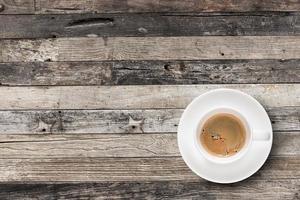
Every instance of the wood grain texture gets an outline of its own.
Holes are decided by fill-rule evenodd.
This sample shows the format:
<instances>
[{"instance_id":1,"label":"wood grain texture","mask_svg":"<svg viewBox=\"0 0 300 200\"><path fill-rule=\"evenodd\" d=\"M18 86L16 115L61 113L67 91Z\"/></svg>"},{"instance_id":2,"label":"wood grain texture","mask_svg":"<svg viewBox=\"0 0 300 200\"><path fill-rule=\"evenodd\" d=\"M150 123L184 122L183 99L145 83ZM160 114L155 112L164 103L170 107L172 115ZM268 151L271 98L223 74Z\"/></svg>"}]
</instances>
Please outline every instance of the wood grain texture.
<instances>
[{"instance_id":1,"label":"wood grain texture","mask_svg":"<svg viewBox=\"0 0 300 200\"><path fill-rule=\"evenodd\" d=\"M39 87L8 87L4 86L0 87L0 94L5 94L0 99L0 110L35 109L131 109L184 108L196 97L210 90L220 88L229 88L241 90L251 95L259 101L264 106L268 108L273 107L296 106L300 106L300 84L242 84L238 85L156 85L134 86L67 86Z\"/></svg>"},{"instance_id":2,"label":"wood grain texture","mask_svg":"<svg viewBox=\"0 0 300 200\"><path fill-rule=\"evenodd\" d=\"M21 62L15 63L0 63L0 84L5 85L13 86L20 85L61 85L65 86L78 85L126 85L187 84L230 84L253 83L300 83L300 60L230 60L188 61L114 61L92 62L33 62L25 63Z\"/></svg>"},{"instance_id":3,"label":"wood grain texture","mask_svg":"<svg viewBox=\"0 0 300 200\"><path fill-rule=\"evenodd\" d=\"M0 146L0 159L35 159L44 158L48 159L63 158L87 158L106 157L110 158L151 157L169 157L180 156L180 155L177 143L177 134L155 133L157 134L82 134L70 135L66 134L44 135L5 135L1 134L0 137L1 141ZM299 156L300 152L299 148L300 136L300 131L295 131L293 132L274 132L274 143L271 154L273 156Z\"/></svg>"},{"instance_id":4,"label":"wood grain texture","mask_svg":"<svg viewBox=\"0 0 300 200\"><path fill-rule=\"evenodd\" d=\"M0 40L0 46L2 46L0 57L0 62L19 62L42 61L92 61L115 60L205 60L214 59L218 60L223 59L295 59L300 58L300 37L296 36L216 36L198 37L194 36L192 37L115 37L93 38L63 38L51 39L29 40Z\"/></svg>"},{"instance_id":5,"label":"wood grain texture","mask_svg":"<svg viewBox=\"0 0 300 200\"><path fill-rule=\"evenodd\" d=\"M240 0L190 0L186 1L172 0L0 0L0 183L0 199L154 199L300 199L300 83L300 34L300 2L296 0ZM269 114L274 132L273 145L270 157L259 171L243 182L227 185L219 185L207 182L192 173L180 156L176 133L179 119L185 107L197 96L212 89L224 87L241 90L253 96L263 104Z\"/></svg>"},{"instance_id":6,"label":"wood grain texture","mask_svg":"<svg viewBox=\"0 0 300 200\"><path fill-rule=\"evenodd\" d=\"M300 35L300 17L299 13L280 13L276 14L272 13L265 13L254 15L218 15L192 14L181 15L155 14L91 14L45 15L4 15L0 17L0 38L40 38L71 37L120 36L221 36L225 35L248 36L254 35L259 36L269 35L276 36Z\"/></svg>"},{"instance_id":7,"label":"wood grain texture","mask_svg":"<svg viewBox=\"0 0 300 200\"><path fill-rule=\"evenodd\" d=\"M51 110L53 111L46 110L10 111L0 111L0 126L1 134L33 134L64 133L68 134L81 133L104 133L102 134L111 133L171 133L177 132L178 123L184 109L155 109L153 110ZM277 108L269 108L267 111L271 120L274 131L295 131L300 130L300 107L281 107Z\"/></svg>"},{"instance_id":8,"label":"wood grain texture","mask_svg":"<svg viewBox=\"0 0 300 200\"><path fill-rule=\"evenodd\" d=\"M212 0L193 0L185 1L175 0L171 1L167 0L113 0L109 1L105 0L83 0L79 1L75 0L37 0L37 11L41 13L74 13L97 12L217 12L238 12L261 11L300 11L300 3L296 0L286 0L282 1L278 0L255 0L251 1L243 0L238 1L230 0L223 1L219 0L216 1Z\"/></svg>"},{"instance_id":9,"label":"wood grain texture","mask_svg":"<svg viewBox=\"0 0 300 200\"><path fill-rule=\"evenodd\" d=\"M280 199L299 199L299 189L300 185L299 181L294 179L290 180L281 179L279 180L256 180L256 176L251 178L240 183L225 185L211 183L200 180L188 181L179 181L133 182L113 182L91 183L83 183L37 184L32 183L23 185L17 184L11 184L1 185L0 198L4 200L8 200L12 199L17 200L31 199L33 196L40 200L69 199L124 199L128 200L135 199L170 199L174 200L191 199L203 199L212 200L216 199L225 200L231 199L235 200L246 199L250 197L257 199L269 200Z\"/></svg>"},{"instance_id":10,"label":"wood grain texture","mask_svg":"<svg viewBox=\"0 0 300 200\"><path fill-rule=\"evenodd\" d=\"M19 159L30 158L34 159L41 158L75 158L110 157L161 157L180 156L177 145L176 134L129 134L125 135L111 134L105 134L101 135L97 134L86 134L84 135L25 135L21 136L15 135L1 135L0 151L0 158L9 159L7 158ZM287 151L281 153L280 149L276 152L280 155L289 155L294 153ZM290 141L286 143L292 143ZM290 147L290 150L294 147Z\"/></svg>"},{"instance_id":11,"label":"wood grain texture","mask_svg":"<svg viewBox=\"0 0 300 200\"><path fill-rule=\"evenodd\" d=\"M5 14L26 14L33 13L35 12L34 1L35 0L0 0L0 15ZM0 16L0 21L1 21L3 20L1 20L3 16ZM2 23L4 22L0 22ZM1 28L1 24L0 26Z\"/></svg>"},{"instance_id":12,"label":"wood grain texture","mask_svg":"<svg viewBox=\"0 0 300 200\"><path fill-rule=\"evenodd\" d=\"M133 158L98 158L79 157L75 158L61 158L47 159L43 158L33 159L0 159L0 181L17 182L21 183L28 182L82 182L86 181L93 182L120 181L165 181L169 180L192 181L201 181L207 184L207 182L200 178L190 171L184 162L181 157ZM253 176L248 180L267 181L289 180L290 183L299 184L300 173L299 168L300 166L299 157L270 157L263 167ZM297 185L290 185L291 189Z\"/></svg>"}]
</instances>

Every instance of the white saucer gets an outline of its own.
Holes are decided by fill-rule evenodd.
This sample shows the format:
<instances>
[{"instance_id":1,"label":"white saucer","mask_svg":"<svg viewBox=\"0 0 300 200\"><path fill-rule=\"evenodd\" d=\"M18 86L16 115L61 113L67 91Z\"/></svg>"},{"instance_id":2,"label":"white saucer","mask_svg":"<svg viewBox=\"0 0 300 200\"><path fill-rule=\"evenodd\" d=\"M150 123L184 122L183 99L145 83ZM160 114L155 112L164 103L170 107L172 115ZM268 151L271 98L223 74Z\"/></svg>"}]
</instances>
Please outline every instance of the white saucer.
<instances>
[{"instance_id":1,"label":"white saucer","mask_svg":"<svg viewBox=\"0 0 300 200\"><path fill-rule=\"evenodd\" d=\"M191 170L198 175L206 180L218 183L231 183L240 181L247 178L256 172L265 162L271 150L273 137L272 128L270 120L265 110L260 103L250 96L237 90L227 89L216 89L201 95L192 101L185 110L180 120L178 130L178 143L180 152L184 160ZM251 126L255 128L255 130L266 131L271 133L270 139L266 141L253 141L249 149L246 153L245 156L238 160L227 164L219 164L211 162L202 156L197 150L193 140L194 139L193 134L199 120L208 110L224 106L231 107L239 111L244 116Z\"/></svg>"}]
</instances>

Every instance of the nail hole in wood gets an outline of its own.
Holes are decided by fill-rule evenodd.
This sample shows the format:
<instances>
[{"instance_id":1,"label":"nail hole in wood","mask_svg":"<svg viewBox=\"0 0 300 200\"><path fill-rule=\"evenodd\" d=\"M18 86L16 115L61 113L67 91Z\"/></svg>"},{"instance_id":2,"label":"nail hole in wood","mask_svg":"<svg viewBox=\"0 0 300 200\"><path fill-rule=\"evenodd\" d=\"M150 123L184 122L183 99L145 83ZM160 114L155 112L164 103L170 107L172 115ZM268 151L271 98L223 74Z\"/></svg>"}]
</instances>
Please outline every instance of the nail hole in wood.
<instances>
[{"instance_id":1,"label":"nail hole in wood","mask_svg":"<svg viewBox=\"0 0 300 200\"><path fill-rule=\"evenodd\" d=\"M275 124L275 121L271 121L272 124Z\"/></svg>"},{"instance_id":2,"label":"nail hole in wood","mask_svg":"<svg viewBox=\"0 0 300 200\"><path fill-rule=\"evenodd\" d=\"M44 128L43 127L42 132L46 132L46 129Z\"/></svg>"},{"instance_id":3,"label":"nail hole in wood","mask_svg":"<svg viewBox=\"0 0 300 200\"><path fill-rule=\"evenodd\" d=\"M226 55L222 52L220 52L221 56L222 56Z\"/></svg>"},{"instance_id":4,"label":"nail hole in wood","mask_svg":"<svg viewBox=\"0 0 300 200\"><path fill-rule=\"evenodd\" d=\"M185 62L180 62L179 65L179 69L180 71L184 71L186 68L185 64L183 63Z\"/></svg>"},{"instance_id":5,"label":"nail hole in wood","mask_svg":"<svg viewBox=\"0 0 300 200\"><path fill-rule=\"evenodd\" d=\"M51 62L51 59L49 58L44 61L46 62Z\"/></svg>"},{"instance_id":6,"label":"nail hole in wood","mask_svg":"<svg viewBox=\"0 0 300 200\"><path fill-rule=\"evenodd\" d=\"M61 111L58 111L58 113L61 113Z\"/></svg>"},{"instance_id":7,"label":"nail hole in wood","mask_svg":"<svg viewBox=\"0 0 300 200\"><path fill-rule=\"evenodd\" d=\"M134 125L131 126L133 130L134 129L137 127Z\"/></svg>"},{"instance_id":8,"label":"nail hole in wood","mask_svg":"<svg viewBox=\"0 0 300 200\"><path fill-rule=\"evenodd\" d=\"M164 67L165 70L169 71L170 69L170 64L165 64Z\"/></svg>"}]
</instances>

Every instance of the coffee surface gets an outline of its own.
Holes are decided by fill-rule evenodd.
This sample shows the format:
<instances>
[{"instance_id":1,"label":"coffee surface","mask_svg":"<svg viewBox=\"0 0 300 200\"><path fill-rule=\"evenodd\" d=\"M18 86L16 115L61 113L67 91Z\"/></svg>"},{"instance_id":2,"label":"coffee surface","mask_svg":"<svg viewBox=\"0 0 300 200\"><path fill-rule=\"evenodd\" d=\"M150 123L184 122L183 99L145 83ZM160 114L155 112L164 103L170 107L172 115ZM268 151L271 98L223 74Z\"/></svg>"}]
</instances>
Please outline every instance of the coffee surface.
<instances>
[{"instance_id":1,"label":"coffee surface","mask_svg":"<svg viewBox=\"0 0 300 200\"><path fill-rule=\"evenodd\" d=\"M223 113L221 114L217 114L213 116L206 120L200 131L201 131L200 136L200 141L202 145L206 150L209 153L219 157L226 157L231 156L235 154L241 150L245 143L246 137L246 131L244 126L241 120L237 117L231 114Z\"/></svg>"}]
</instances>

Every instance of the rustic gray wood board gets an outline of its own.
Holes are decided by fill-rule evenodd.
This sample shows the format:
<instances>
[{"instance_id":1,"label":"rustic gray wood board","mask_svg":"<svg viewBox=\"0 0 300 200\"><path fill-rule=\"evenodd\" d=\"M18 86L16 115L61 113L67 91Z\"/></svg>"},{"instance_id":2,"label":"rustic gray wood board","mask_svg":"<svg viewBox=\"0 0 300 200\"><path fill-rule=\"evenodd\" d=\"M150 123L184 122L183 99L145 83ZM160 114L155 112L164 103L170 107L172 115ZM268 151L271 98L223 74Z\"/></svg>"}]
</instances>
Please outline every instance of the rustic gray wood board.
<instances>
[{"instance_id":1,"label":"rustic gray wood board","mask_svg":"<svg viewBox=\"0 0 300 200\"><path fill-rule=\"evenodd\" d=\"M131 182L132 181L165 181L169 180L192 181L197 181L207 184L205 180L200 178L190 171L184 162L181 157L160 157L138 158L90 158L86 157L66 158L44 158L40 157L35 159L18 158L10 159L0 159L0 181L15 182L66 182L96 182L117 181ZM299 157L271 157L265 164L251 179L257 183L263 181L267 181L289 180L291 184L299 184L300 173L299 168L300 166ZM290 185L291 188L297 187L294 185Z\"/></svg>"},{"instance_id":2,"label":"rustic gray wood board","mask_svg":"<svg viewBox=\"0 0 300 200\"><path fill-rule=\"evenodd\" d=\"M0 15L3 14L25 14L34 13L35 11L34 0L0 0ZM2 18L1 16L0 19Z\"/></svg>"},{"instance_id":3,"label":"rustic gray wood board","mask_svg":"<svg viewBox=\"0 0 300 200\"><path fill-rule=\"evenodd\" d=\"M23 185L17 184L11 184L1 185L0 198L4 200L17 199L29 199L33 196L42 199L53 199L53 197L60 199L86 199L87 197L93 199L109 197L109 199L124 199L128 200L137 199L161 199L159 198L176 200L189 199L212 199L226 200L230 199L235 200L245 199L251 197L264 200L273 200L275 194L278 199L299 199L299 181L292 179L288 180L284 179L270 180L256 180L256 177L252 177L242 183L239 183L226 185L214 184L200 180L188 181L158 181L148 182L144 181L134 182L114 182L92 183L62 183L58 184L42 183L39 184L33 183Z\"/></svg>"},{"instance_id":4,"label":"rustic gray wood board","mask_svg":"<svg viewBox=\"0 0 300 200\"><path fill-rule=\"evenodd\" d=\"M230 84L253 83L300 83L300 60L213 60L203 61L199 60L191 61L117 61L85 62L32 62L26 63L22 62L12 63L0 63L0 84L13 86L18 85L77 85L139 85L170 84Z\"/></svg>"},{"instance_id":5,"label":"rustic gray wood board","mask_svg":"<svg viewBox=\"0 0 300 200\"><path fill-rule=\"evenodd\" d=\"M137 157L141 158L144 157L169 157L180 156L177 143L177 134L159 133L154 134L77 134L73 135L69 134L40 135L36 134L28 135L11 135L1 134L0 137L1 140L0 145L0 158L11 159L32 159L45 158L49 159L60 158L79 158L112 157L122 158ZM298 156L300 152L298 145L300 141L300 131L296 131L292 132L274 132L274 143L271 154L273 156Z\"/></svg>"},{"instance_id":6,"label":"rustic gray wood board","mask_svg":"<svg viewBox=\"0 0 300 200\"><path fill-rule=\"evenodd\" d=\"M0 62L19 62L42 61L92 61L115 60L202 60L217 59L215 60L226 59L295 59L300 58L300 37L296 36L215 36L200 37L192 36L190 37L115 37L93 38L63 38L51 39L29 40L0 40L1 52Z\"/></svg>"},{"instance_id":7,"label":"rustic gray wood board","mask_svg":"<svg viewBox=\"0 0 300 200\"><path fill-rule=\"evenodd\" d=\"M196 97L210 90L220 88L229 88L241 90L253 96L264 106L268 108L275 107L296 106L300 106L300 84L226 84L222 85L155 85L133 86L56 86L50 87L46 86L32 87L8 87L4 86L0 87L0 94L5 94L0 99L0 110L35 109L145 109L160 108L164 109L171 108L184 108Z\"/></svg>"},{"instance_id":8,"label":"rustic gray wood board","mask_svg":"<svg viewBox=\"0 0 300 200\"><path fill-rule=\"evenodd\" d=\"M42 134L51 133L64 133L68 134L81 133L101 133L99 134L114 133L171 133L177 132L178 123L184 109L154 109L152 110L38 110L16 111L0 111L0 126L1 134L31 134L38 133ZM300 130L299 115L300 117L300 107L281 107L277 108L268 108L267 111L270 117L274 131L295 131Z\"/></svg>"},{"instance_id":9,"label":"rustic gray wood board","mask_svg":"<svg viewBox=\"0 0 300 200\"><path fill-rule=\"evenodd\" d=\"M38 199L42 200L67 199L222 199L300 199L300 95L300 0L223 0L21 0L0 0L0 199ZM221 185L208 182L192 173L181 158L177 144L177 134L178 122L184 108L196 97L209 90L223 87L241 90L255 97L266 109L270 117L274 133L273 147L269 158L262 168L247 180L229 185Z\"/></svg>"},{"instance_id":10,"label":"rustic gray wood board","mask_svg":"<svg viewBox=\"0 0 300 200\"><path fill-rule=\"evenodd\" d=\"M0 38L41 38L64 37L107 36L111 37L116 36L219 36L226 35L249 36L254 35L258 36L271 35L269 36L282 35L300 35L300 17L299 13L265 13L254 15L237 14L233 15L218 15L214 16L201 14L188 14L184 15L160 14L150 13L152 14L85 14L79 15L75 14L63 15L4 15L0 17Z\"/></svg>"},{"instance_id":11,"label":"rustic gray wood board","mask_svg":"<svg viewBox=\"0 0 300 200\"><path fill-rule=\"evenodd\" d=\"M0 10L0 14L28 14L39 13L43 14L48 13L93 13L97 12L102 13L135 12L246 12L269 11L299 11L300 7L298 2L293 0L287 0L283 1L277 0L273 0L269 1L265 0L262 1L258 0L251 1L245 0L239 1L229 0L223 1L203 0L181 1L177 0L173 1L163 0L156 1L148 0L114 0L110 1L100 0L40 0L1 0L0 2L4 7Z\"/></svg>"},{"instance_id":12,"label":"rustic gray wood board","mask_svg":"<svg viewBox=\"0 0 300 200\"><path fill-rule=\"evenodd\" d=\"M175 0L170 1L170 0L115 0L108 1L100 0L83 0L79 1L75 0L36 0L37 11L41 13L73 13L96 12L213 12L217 11L226 12L238 12L261 11L299 11L300 7L299 2L294 0L287 0L283 1L279 0L251 0L253 1L243 0L238 1L232 0L221 1L209 0L191 0L187 1Z\"/></svg>"}]
</instances>

